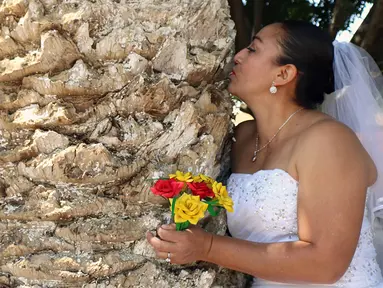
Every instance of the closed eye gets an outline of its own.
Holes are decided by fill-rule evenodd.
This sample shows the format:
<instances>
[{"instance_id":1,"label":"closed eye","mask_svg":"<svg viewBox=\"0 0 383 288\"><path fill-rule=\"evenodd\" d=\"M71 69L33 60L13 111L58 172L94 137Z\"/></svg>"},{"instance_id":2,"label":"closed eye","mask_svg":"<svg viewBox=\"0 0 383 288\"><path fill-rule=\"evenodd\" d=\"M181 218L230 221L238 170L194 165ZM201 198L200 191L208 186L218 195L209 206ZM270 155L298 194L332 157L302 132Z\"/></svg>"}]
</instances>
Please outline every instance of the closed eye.
<instances>
[{"instance_id":1,"label":"closed eye","mask_svg":"<svg viewBox=\"0 0 383 288\"><path fill-rule=\"evenodd\" d=\"M247 48L249 51L250 52L256 52L256 50L255 49L251 47L247 47Z\"/></svg>"}]
</instances>

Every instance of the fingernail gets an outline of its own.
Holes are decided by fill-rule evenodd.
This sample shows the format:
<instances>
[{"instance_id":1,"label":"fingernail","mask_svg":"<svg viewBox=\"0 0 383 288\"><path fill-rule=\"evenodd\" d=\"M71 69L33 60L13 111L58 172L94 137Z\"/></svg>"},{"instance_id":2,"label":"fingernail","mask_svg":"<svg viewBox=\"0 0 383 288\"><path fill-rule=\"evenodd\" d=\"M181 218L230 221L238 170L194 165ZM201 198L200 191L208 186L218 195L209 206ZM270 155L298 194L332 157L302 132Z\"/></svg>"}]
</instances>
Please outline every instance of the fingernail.
<instances>
[{"instance_id":1,"label":"fingernail","mask_svg":"<svg viewBox=\"0 0 383 288\"><path fill-rule=\"evenodd\" d=\"M161 226L162 229L166 229L170 226L166 224L165 224Z\"/></svg>"}]
</instances>

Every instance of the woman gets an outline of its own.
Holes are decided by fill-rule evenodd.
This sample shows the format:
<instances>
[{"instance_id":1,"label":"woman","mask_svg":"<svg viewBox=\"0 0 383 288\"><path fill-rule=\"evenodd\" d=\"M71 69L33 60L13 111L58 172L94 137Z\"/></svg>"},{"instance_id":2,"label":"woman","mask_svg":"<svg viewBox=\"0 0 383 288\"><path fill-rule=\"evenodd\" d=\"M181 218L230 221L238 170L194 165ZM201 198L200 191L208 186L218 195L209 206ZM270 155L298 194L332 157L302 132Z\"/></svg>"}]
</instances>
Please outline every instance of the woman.
<instances>
[{"instance_id":1,"label":"woman","mask_svg":"<svg viewBox=\"0 0 383 288\"><path fill-rule=\"evenodd\" d=\"M183 232L176 232L173 225L165 225L158 229L158 237L148 234L148 241L155 248L158 257L171 259L172 263L182 264L200 260L210 262L255 276L253 287L296 286L306 287L310 284L338 287L383 287L382 275L377 263L371 226L365 211L367 189L377 181L377 170L373 161L353 131L328 115L313 109L324 101L324 94L334 92L334 47L329 36L311 24L287 21L270 25L264 28L256 35L248 48L241 51L235 56L235 66L230 77L229 91L244 100L257 119L242 123L236 127L235 136L236 141L232 148L232 174L228 181L228 189L234 201L235 213L228 213L228 227L233 238L213 235L195 227Z\"/></svg>"}]
</instances>

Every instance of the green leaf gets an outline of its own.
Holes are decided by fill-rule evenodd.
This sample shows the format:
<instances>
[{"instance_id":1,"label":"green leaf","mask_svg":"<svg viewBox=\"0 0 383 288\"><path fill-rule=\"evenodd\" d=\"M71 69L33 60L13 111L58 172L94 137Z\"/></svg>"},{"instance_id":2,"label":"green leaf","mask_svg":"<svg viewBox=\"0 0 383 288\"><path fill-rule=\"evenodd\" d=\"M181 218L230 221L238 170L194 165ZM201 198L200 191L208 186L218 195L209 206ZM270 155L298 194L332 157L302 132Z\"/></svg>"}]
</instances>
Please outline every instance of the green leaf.
<instances>
[{"instance_id":1,"label":"green leaf","mask_svg":"<svg viewBox=\"0 0 383 288\"><path fill-rule=\"evenodd\" d=\"M146 178L145 181L151 181L164 180L168 180L171 178L165 178L162 177L158 178Z\"/></svg>"},{"instance_id":2,"label":"green leaf","mask_svg":"<svg viewBox=\"0 0 383 288\"><path fill-rule=\"evenodd\" d=\"M207 209L211 216L212 215L213 217L218 215L219 213L223 208L224 207L219 206L215 206L209 205Z\"/></svg>"},{"instance_id":3,"label":"green leaf","mask_svg":"<svg viewBox=\"0 0 383 288\"><path fill-rule=\"evenodd\" d=\"M190 223L189 221L185 221L187 222L177 223L176 224L176 229L177 231L181 231L185 230L189 227Z\"/></svg>"},{"instance_id":4,"label":"green leaf","mask_svg":"<svg viewBox=\"0 0 383 288\"><path fill-rule=\"evenodd\" d=\"M209 205L215 205L219 203L219 200L212 200L208 201L204 200L205 203Z\"/></svg>"},{"instance_id":5,"label":"green leaf","mask_svg":"<svg viewBox=\"0 0 383 288\"><path fill-rule=\"evenodd\" d=\"M187 221L183 223L181 223L181 231L184 230L185 230L189 227L190 223L191 222Z\"/></svg>"},{"instance_id":6,"label":"green leaf","mask_svg":"<svg viewBox=\"0 0 383 288\"><path fill-rule=\"evenodd\" d=\"M217 211L215 210L213 206L209 205L207 209L211 216L213 216L213 217L218 215Z\"/></svg>"},{"instance_id":7,"label":"green leaf","mask_svg":"<svg viewBox=\"0 0 383 288\"><path fill-rule=\"evenodd\" d=\"M174 220L174 214L175 204L178 197L174 197L172 201L172 208L171 206L172 217Z\"/></svg>"}]
</instances>

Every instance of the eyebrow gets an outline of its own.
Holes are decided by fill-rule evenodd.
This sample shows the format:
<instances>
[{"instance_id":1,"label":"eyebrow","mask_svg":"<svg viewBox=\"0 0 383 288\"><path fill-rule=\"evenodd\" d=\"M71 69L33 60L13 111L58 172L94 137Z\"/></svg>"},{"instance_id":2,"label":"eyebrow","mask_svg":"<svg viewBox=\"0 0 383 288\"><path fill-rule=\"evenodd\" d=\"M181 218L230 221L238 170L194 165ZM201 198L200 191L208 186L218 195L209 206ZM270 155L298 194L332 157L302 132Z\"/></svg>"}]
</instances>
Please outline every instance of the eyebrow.
<instances>
[{"instance_id":1,"label":"eyebrow","mask_svg":"<svg viewBox=\"0 0 383 288\"><path fill-rule=\"evenodd\" d=\"M255 36L252 37L252 41L257 40L259 40L262 44L263 42L263 41L260 37L255 35Z\"/></svg>"}]
</instances>

